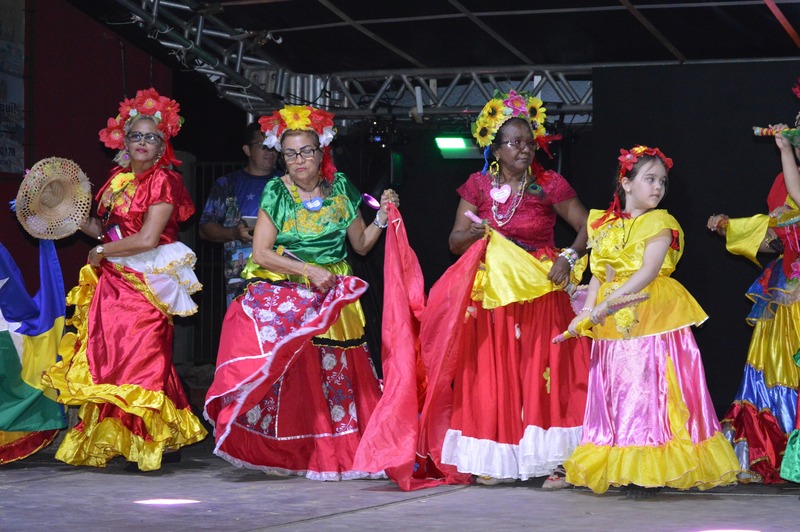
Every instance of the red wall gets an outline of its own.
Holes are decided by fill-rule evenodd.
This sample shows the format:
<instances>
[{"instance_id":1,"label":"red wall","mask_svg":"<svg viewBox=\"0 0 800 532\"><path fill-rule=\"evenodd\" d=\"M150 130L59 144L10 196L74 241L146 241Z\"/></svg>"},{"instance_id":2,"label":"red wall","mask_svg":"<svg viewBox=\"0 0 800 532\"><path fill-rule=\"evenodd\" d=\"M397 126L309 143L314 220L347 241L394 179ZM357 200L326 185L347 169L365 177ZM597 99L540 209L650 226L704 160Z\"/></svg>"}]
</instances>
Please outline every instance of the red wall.
<instances>
[{"instance_id":1,"label":"red wall","mask_svg":"<svg viewBox=\"0 0 800 532\"><path fill-rule=\"evenodd\" d=\"M112 165L113 152L105 148L98 140L98 131L106 126L107 119L117 114L119 102L125 97L132 97L138 89L154 86L161 94L172 95L172 72L166 65L154 60L151 67L151 57L68 3L62 0L27 0L26 5L26 66L25 75L26 95L25 108L26 132L25 161L28 168L40 159L55 156L73 159L93 182L93 190L98 190ZM0 241L8 249L25 276L30 291L38 288L38 241L26 234L6 205L15 198L21 177L5 174L0 177ZM93 241L80 233L56 242L66 287L73 286ZM125 64L123 69L120 41L124 47Z\"/></svg>"}]
</instances>

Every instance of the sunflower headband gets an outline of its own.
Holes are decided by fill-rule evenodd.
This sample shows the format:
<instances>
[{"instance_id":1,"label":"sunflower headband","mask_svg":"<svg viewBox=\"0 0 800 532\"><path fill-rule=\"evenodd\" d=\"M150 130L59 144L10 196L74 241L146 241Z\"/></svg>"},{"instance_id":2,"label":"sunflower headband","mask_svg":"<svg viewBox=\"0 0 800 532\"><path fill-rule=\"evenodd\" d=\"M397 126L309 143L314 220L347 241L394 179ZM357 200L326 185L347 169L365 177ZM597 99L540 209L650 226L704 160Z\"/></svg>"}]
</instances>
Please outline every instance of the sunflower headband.
<instances>
[{"instance_id":1,"label":"sunflower headband","mask_svg":"<svg viewBox=\"0 0 800 532\"><path fill-rule=\"evenodd\" d=\"M518 93L511 89L508 93L501 93L496 89L494 96L484 107L471 127L471 132L480 147L488 147L493 141L497 132L506 121L512 118L519 117L529 122L533 132L534 139L546 136L544 125L546 114L542 100L533 96L526 92Z\"/></svg>"},{"instance_id":2,"label":"sunflower headband","mask_svg":"<svg viewBox=\"0 0 800 532\"><path fill-rule=\"evenodd\" d=\"M179 114L180 108L177 102L161 95L153 88L137 91L135 98L123 100L120 104L118 115L114 118L108 118L107 127L99 131L100 141L104 143L106 147L118 150L124 149L124 127L131 120L139 116L148 116L156 123L158 129L163 135L165 141L174 136L179 132L184 120Z\"/></svg>"},{"instance_id":3,"label":"sunflower headband","mask_svg":"<svg viewBox=\"0 0 800 532\"><path fill-rule=\"evenodd\" d=\"M265 145L280 152L281 148L280 141L286 130L309 131L316 133L319 138L320 147L324 148L330 144L336 133L333 120L334 114L309 106L293 106L289 105L271 115L259 118L259 123L265 135Z\"/></svg>"},{"instance_id":4,"label":"sunflower headband","mask_svg":"<svg viewBox=\"0 0 800 532\"><path fill-rule=\"evenodd\" d=\"M651 148L646 146L638 145L629 150L620 149L620 156L618 157L619 165L618 177L620 181L632 170L634 166L642 156L651 156L658 157L663 163L668 171L673 165L672 159L667 157L657 148Z\"/></svg>"}]
</instances>

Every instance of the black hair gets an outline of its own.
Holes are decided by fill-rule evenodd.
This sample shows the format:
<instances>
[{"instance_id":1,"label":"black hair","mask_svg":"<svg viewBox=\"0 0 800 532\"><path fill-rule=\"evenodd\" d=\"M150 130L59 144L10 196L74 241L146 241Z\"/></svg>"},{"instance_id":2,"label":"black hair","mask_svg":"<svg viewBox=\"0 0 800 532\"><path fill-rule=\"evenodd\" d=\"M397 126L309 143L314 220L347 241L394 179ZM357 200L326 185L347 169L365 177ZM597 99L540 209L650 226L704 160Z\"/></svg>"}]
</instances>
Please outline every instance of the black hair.
<instances>
[{"instance_id":1,"label":"black hair","mask_svg":"<svg viewBox=\"0 0 800 532\"><path fill-rule=\"evenodd\" d=\"M262 141L264 140L264 136L259 123L257 122L253 122L247 125L243 133L243 145L249 145L259 140ZM256 135L260 136L257 140Z\"/></svg>"},{"instance_id":2,"label":"black hair","mask_svg":"<svg viewBox=\"0 0 800 532\"><path fill-rule=\"evenodd\" d=\"M492 142L493 145L497 145L499 147L500 144L504 142L504 141L500 139L501 133L507 125L514 121L518 121L526 126L531 132L533 137L533 130L530 123L525 118L519 117L512 117L502 124L498 129Z\"/></svg>"}]
</instances>

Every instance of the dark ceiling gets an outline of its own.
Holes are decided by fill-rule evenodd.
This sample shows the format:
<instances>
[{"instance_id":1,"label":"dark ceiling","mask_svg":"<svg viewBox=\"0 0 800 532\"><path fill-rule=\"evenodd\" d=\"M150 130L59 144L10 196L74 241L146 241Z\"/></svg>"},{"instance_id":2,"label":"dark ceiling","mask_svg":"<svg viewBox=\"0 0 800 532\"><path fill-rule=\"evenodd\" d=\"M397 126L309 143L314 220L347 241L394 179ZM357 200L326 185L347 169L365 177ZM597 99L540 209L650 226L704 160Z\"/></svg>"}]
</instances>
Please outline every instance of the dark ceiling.
<instances>
[{"instance_id":1,"label":"dark ceiling","mask_svg":"<svg viewBox=\"0 0 800 532\"><path fill-rule=\"evenodd\" d=\"M286 103L311 103L334 110L340 118L373 117L385 112L406 119L420 115L457 115L475 110L475 103L485 102L493 88L509 85L541 95L548 107L564 114L591 113L591 72L594 67L621 65L688 64L711 62L782 60L800 57L800 0L663 1L595 0L230 0L203 3L195 0L68 0L156 56L182 69L202 73L221 95L249 113L262 115Z\"/></svg>"},{"instance_id":2,"label":"dark ceiling","mask_svg":"<svg viewBox=\"0 0 800 532\"><path fill-rule=\"evenodd\" d=\"M185 21L201 14L215 18L235 29L260 37L248 44L250 51L271 59L275 65L304 73L431 68L526 65L599 65L617 63L708 61L800 57L800 2L793 0L666 1L574 0L401 0L224 0L217 2L161 1L161 6L184 5ZM131 20L131 11L124 0L69 0L89 14L138 40L146 39L147 31L137 26L120 24Z\"/></svg>"}]
</instances>

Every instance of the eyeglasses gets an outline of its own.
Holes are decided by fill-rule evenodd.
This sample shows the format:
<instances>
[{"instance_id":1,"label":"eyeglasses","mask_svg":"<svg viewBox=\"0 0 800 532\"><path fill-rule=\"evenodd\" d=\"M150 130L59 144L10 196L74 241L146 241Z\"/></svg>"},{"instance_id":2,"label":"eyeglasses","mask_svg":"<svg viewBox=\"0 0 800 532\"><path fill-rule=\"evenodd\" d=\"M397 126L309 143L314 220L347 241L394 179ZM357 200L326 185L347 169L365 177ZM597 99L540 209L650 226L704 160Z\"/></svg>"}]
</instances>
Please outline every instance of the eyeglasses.
<instances>
[{"instance_id":1,"label":"eyeglasses","mask_svg":"<svg viewBox=\"0 0 800 532\"><path fill-rule=\"evenodd\" d=\"M286 162L291 162L295 161L298 157L302 157L302 159L311 159L320 148L304 147L300 151L288 150L283 152L283 157Z\"/></svg>"},{"instance_id":2,"label":"eyeglasses","mask_svg":"<svg viewBox=\"0 0 800 532\"><path fill-rule=\"evenodd\" d=\"M126 137L129 142L139 142L143 139L148 144L155 145L159 144L162 140L160 136L154 133L130 132Z\"/></svg>"},{"instance_id":3,"label":"eyeglasses","mask_svg":"<svg viewBox=\"0 0 800 532\"><path fill-rule=\"evenodd\" d=\"M514 140L504 141L500 143L506 145L510 148L513 148L519 151L521 151L525 146L532 150L536 149L537 145L536 141L532 139L512 139Z\"/></svg>"}]
</instances>

